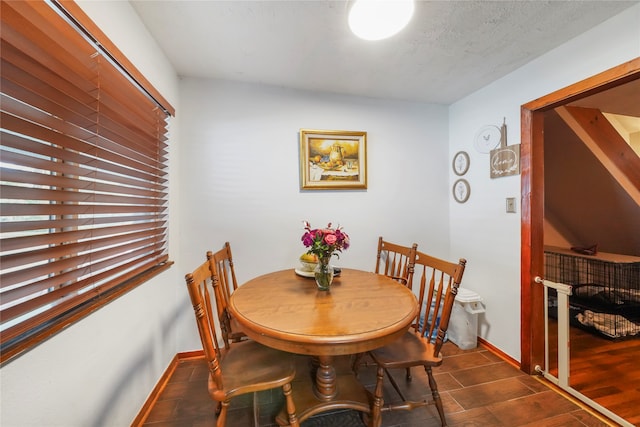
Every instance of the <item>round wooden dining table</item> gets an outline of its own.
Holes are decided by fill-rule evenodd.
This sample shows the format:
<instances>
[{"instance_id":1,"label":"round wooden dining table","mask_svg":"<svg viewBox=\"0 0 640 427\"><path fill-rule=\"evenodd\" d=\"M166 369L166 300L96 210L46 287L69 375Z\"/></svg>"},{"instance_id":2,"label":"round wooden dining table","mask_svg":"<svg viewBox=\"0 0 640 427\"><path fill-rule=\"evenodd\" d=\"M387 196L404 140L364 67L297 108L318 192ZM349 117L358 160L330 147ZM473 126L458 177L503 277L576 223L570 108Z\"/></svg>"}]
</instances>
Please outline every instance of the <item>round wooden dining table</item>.
<instances>
[{"instance_id":1,"label":"round wooden dining table","mask_svg":"<svg viewBox=\"0 0 640 427\"><path fill-rule=\"evenodd\" d=\"M261 275L246 282L233 292L230 300L229 309L248 337L267 346L293 353L313 356L317 363L314 378L306 385L299 383L298 376L293 390L296 407L300 421L318 413L339 408L350 408L369 413L371 397L350 370L337 374L334 364L334 357L362 353L391 343L407 331L418 310L416 298L408 288L383 275L352 269L342 269L341 274L335 277L330 291L319 291L313 278L301 277L292 269ZM277 421L281 425L287 425L287 418L278 416Z\"/></svg>"}]
</instances>

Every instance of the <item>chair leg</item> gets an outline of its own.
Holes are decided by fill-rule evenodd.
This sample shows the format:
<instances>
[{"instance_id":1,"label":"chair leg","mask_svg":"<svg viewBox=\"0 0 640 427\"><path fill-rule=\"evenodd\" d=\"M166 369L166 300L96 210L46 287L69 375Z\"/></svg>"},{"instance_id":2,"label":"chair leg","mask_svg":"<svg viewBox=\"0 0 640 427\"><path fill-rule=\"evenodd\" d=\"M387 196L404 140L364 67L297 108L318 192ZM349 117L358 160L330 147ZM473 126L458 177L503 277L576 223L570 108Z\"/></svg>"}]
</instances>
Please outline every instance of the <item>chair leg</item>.
<instances>
[{"instance_id":1,"label":"chair leg","mask_svg":"<svg viewBox=\"0 0 640 427\"><path fill-rule=\"evenodd\" d=\"M443 404L437 388L437 384L434 377L432 372L432 368L425 366L425 370L428 376L429 384L432 394L439 416L441 420L441 426L447 426L444 411Z\"/></svg>"},{"instance_id":2,"label":"chair leg","mask_svg":"<svg viewBox=\"0 0 640 427\"><path fill-rule=\"evenodd\" d=\"M361 362L364 355L364 353L357 353L354 357L354 359L352 365L352 370L357 378L358 374L358 373Z\"/></svg>"},{"instance_id":3,"label":"chair leg","mask_svg":"<svg viewBox=\"0 0 640 427\"><path fill-rule=\"evenodd\" d=\"M230 328L227 321L226 323L224 318L220 318L220 327L224 344L225 350L229 350L230 346L229 342L230 342L229 330Z\"/></svg>"},{"instance_id":4,"label":"chair leg","mask_svg":"<svg viewBox=\"0 0 640 427\"><path fill-rule=\"evenodd\" d=\"M216 426L219 427L225 427L226 423L226 419L227 411L230 401L228 400L221 402L221 409L218 416Z\"/></svg>"},{"instance_id":5,"label":"chair leg","mask_svg":"<svg viewBox=\"0 0 640 427\"><path fill-rule=\"evenodd\" d=\"M293 399L292 394L292 387L290 383L282 385L284 396L285 396L287 415L288 413L289 425L291 427L299 427L299 422L296 414L296 410Z\"/></svg>"},{"instance_id":6,"label":"chair leg","mask_svg":"<svg viewBox=\"0 0 640 427\"><path fill-rule=\"evenodd\" d=\"M258 392L253 392L253 409L254 427L259 427L259 409L258 396Z\"/></svg>"},{"instance_id":7,"label":"chair leg","mask_svg":"<svg viewBox=\"0 0 640 427\"><path fill-rule=\"evenodd\" d=\"M385 369L381 366L377 366L377 374L376 383L372 405L371 412L371 416L369 422L369 427L380 427L382 422L381 418L381 414L383 402L383 382Z\"/></svg>"},{"instance_id":8,"label":"chair leg","mask_svg":"<svg viewBox=\"0 0 640 427\"><path fill-rule=\"evenodd\" d=\"M385 368L384 371L389 379L390 382L393 387L396 391L402 401L406 401L406 399L399 387L393 376L391 374L388 369Z\"/></svg>"}]
</instances>

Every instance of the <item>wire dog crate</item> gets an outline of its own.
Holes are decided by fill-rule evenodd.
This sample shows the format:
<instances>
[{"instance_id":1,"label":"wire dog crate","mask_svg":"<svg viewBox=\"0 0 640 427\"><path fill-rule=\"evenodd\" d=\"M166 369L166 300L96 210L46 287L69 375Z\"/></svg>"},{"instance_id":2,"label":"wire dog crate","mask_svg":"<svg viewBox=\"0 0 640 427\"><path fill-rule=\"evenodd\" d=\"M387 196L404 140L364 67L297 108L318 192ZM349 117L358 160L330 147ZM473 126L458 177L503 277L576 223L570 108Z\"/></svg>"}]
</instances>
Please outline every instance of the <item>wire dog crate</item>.
<instances>
[{"instance_id":1,"label":"wire dog crate","mask_svg":"<svg viewBox=\"0 0 640 427\"><path fill-rule=\"evenodd\" d=\"M573 294L570 298L570 324L610 338L640 337L640 257L603 253L592 255L582 255L563 248L545 247L545 279L571 285ZM549 304L549 314L555 315L557 302L550 291Z\"/></svg>"}]
</instances>

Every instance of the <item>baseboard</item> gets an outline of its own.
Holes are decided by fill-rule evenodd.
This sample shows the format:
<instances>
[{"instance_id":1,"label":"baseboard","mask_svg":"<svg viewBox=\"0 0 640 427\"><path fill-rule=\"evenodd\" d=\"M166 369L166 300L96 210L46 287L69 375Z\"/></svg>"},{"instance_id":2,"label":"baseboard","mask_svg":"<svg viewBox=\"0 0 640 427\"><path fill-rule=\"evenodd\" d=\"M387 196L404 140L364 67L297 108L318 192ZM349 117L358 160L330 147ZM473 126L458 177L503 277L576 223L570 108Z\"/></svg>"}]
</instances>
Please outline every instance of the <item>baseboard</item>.
<instances>
[{"instance_id":1,"label":"baseboard","mask_svg":"<svg viewBox=\"0 0 640 427\"><path fill-rule=\"evenodd\" d=\"M185 360L196 359L204 357L204 351L202 350L193 350L195 351L184 352L178 353L176 357L177 357L178 361Z\"/></svg>"},{"instance_id":2,"label":"baseboard","mask_svg":"<svg viewBox=\"0 0 640 427\"><path fill-rule=\"evenodd\" d=\"M477 340L480 345L485 348L489 351L502 359L513 366L520 370L521 366L520 362L514 359L487 341L480 337L478 337Z\"/></svg>"},{"instance_id":3,"label":"baseboard","mask_svg":"<svg viewBox=\"0 0 640 427\"><path fill-rule=\"evenodd\" d=\"M204 357L203 349L202 350L194 351L178 353L173 357L165 371L157 383L137 415L130 426L135 427L139 427L143 425L147 418L151 410L155 405L158 398L164 390L169 380L173 374L181 360L185 360Z\"/></svg>"}]
</instances>

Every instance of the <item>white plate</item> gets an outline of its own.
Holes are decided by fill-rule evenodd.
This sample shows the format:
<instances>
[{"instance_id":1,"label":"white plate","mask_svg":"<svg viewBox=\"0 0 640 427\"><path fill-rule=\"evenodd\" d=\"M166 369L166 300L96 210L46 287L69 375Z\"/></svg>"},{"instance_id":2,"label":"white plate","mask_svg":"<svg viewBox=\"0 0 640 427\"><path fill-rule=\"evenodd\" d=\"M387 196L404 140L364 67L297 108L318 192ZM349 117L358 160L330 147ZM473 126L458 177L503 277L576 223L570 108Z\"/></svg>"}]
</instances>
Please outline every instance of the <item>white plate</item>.
<instances>
[{"instance_id":1,"label":"white plate","mask_svg":"<svg viewBox=\"0 0 640 427\"><path fill-rule=\"evenodd\" d=\"M294 269L294 270L297 275L304 277L310 278L314 278L315 276L313 271L304 271L297 268Z\"/></svg>"},{"instance_id":2,"label":"white plate","mask_svg":"<svg viewBox=\"0 0 640 427\"><path fill-rule=\"evenodd\" d=\"M306 271L295 268L294 270L297 275L304 277L311 278L315 278L315 273L312 271ZM334 277L338 277L340 274L340 272L334 274Z\"/></svg>"}]
</instances>

